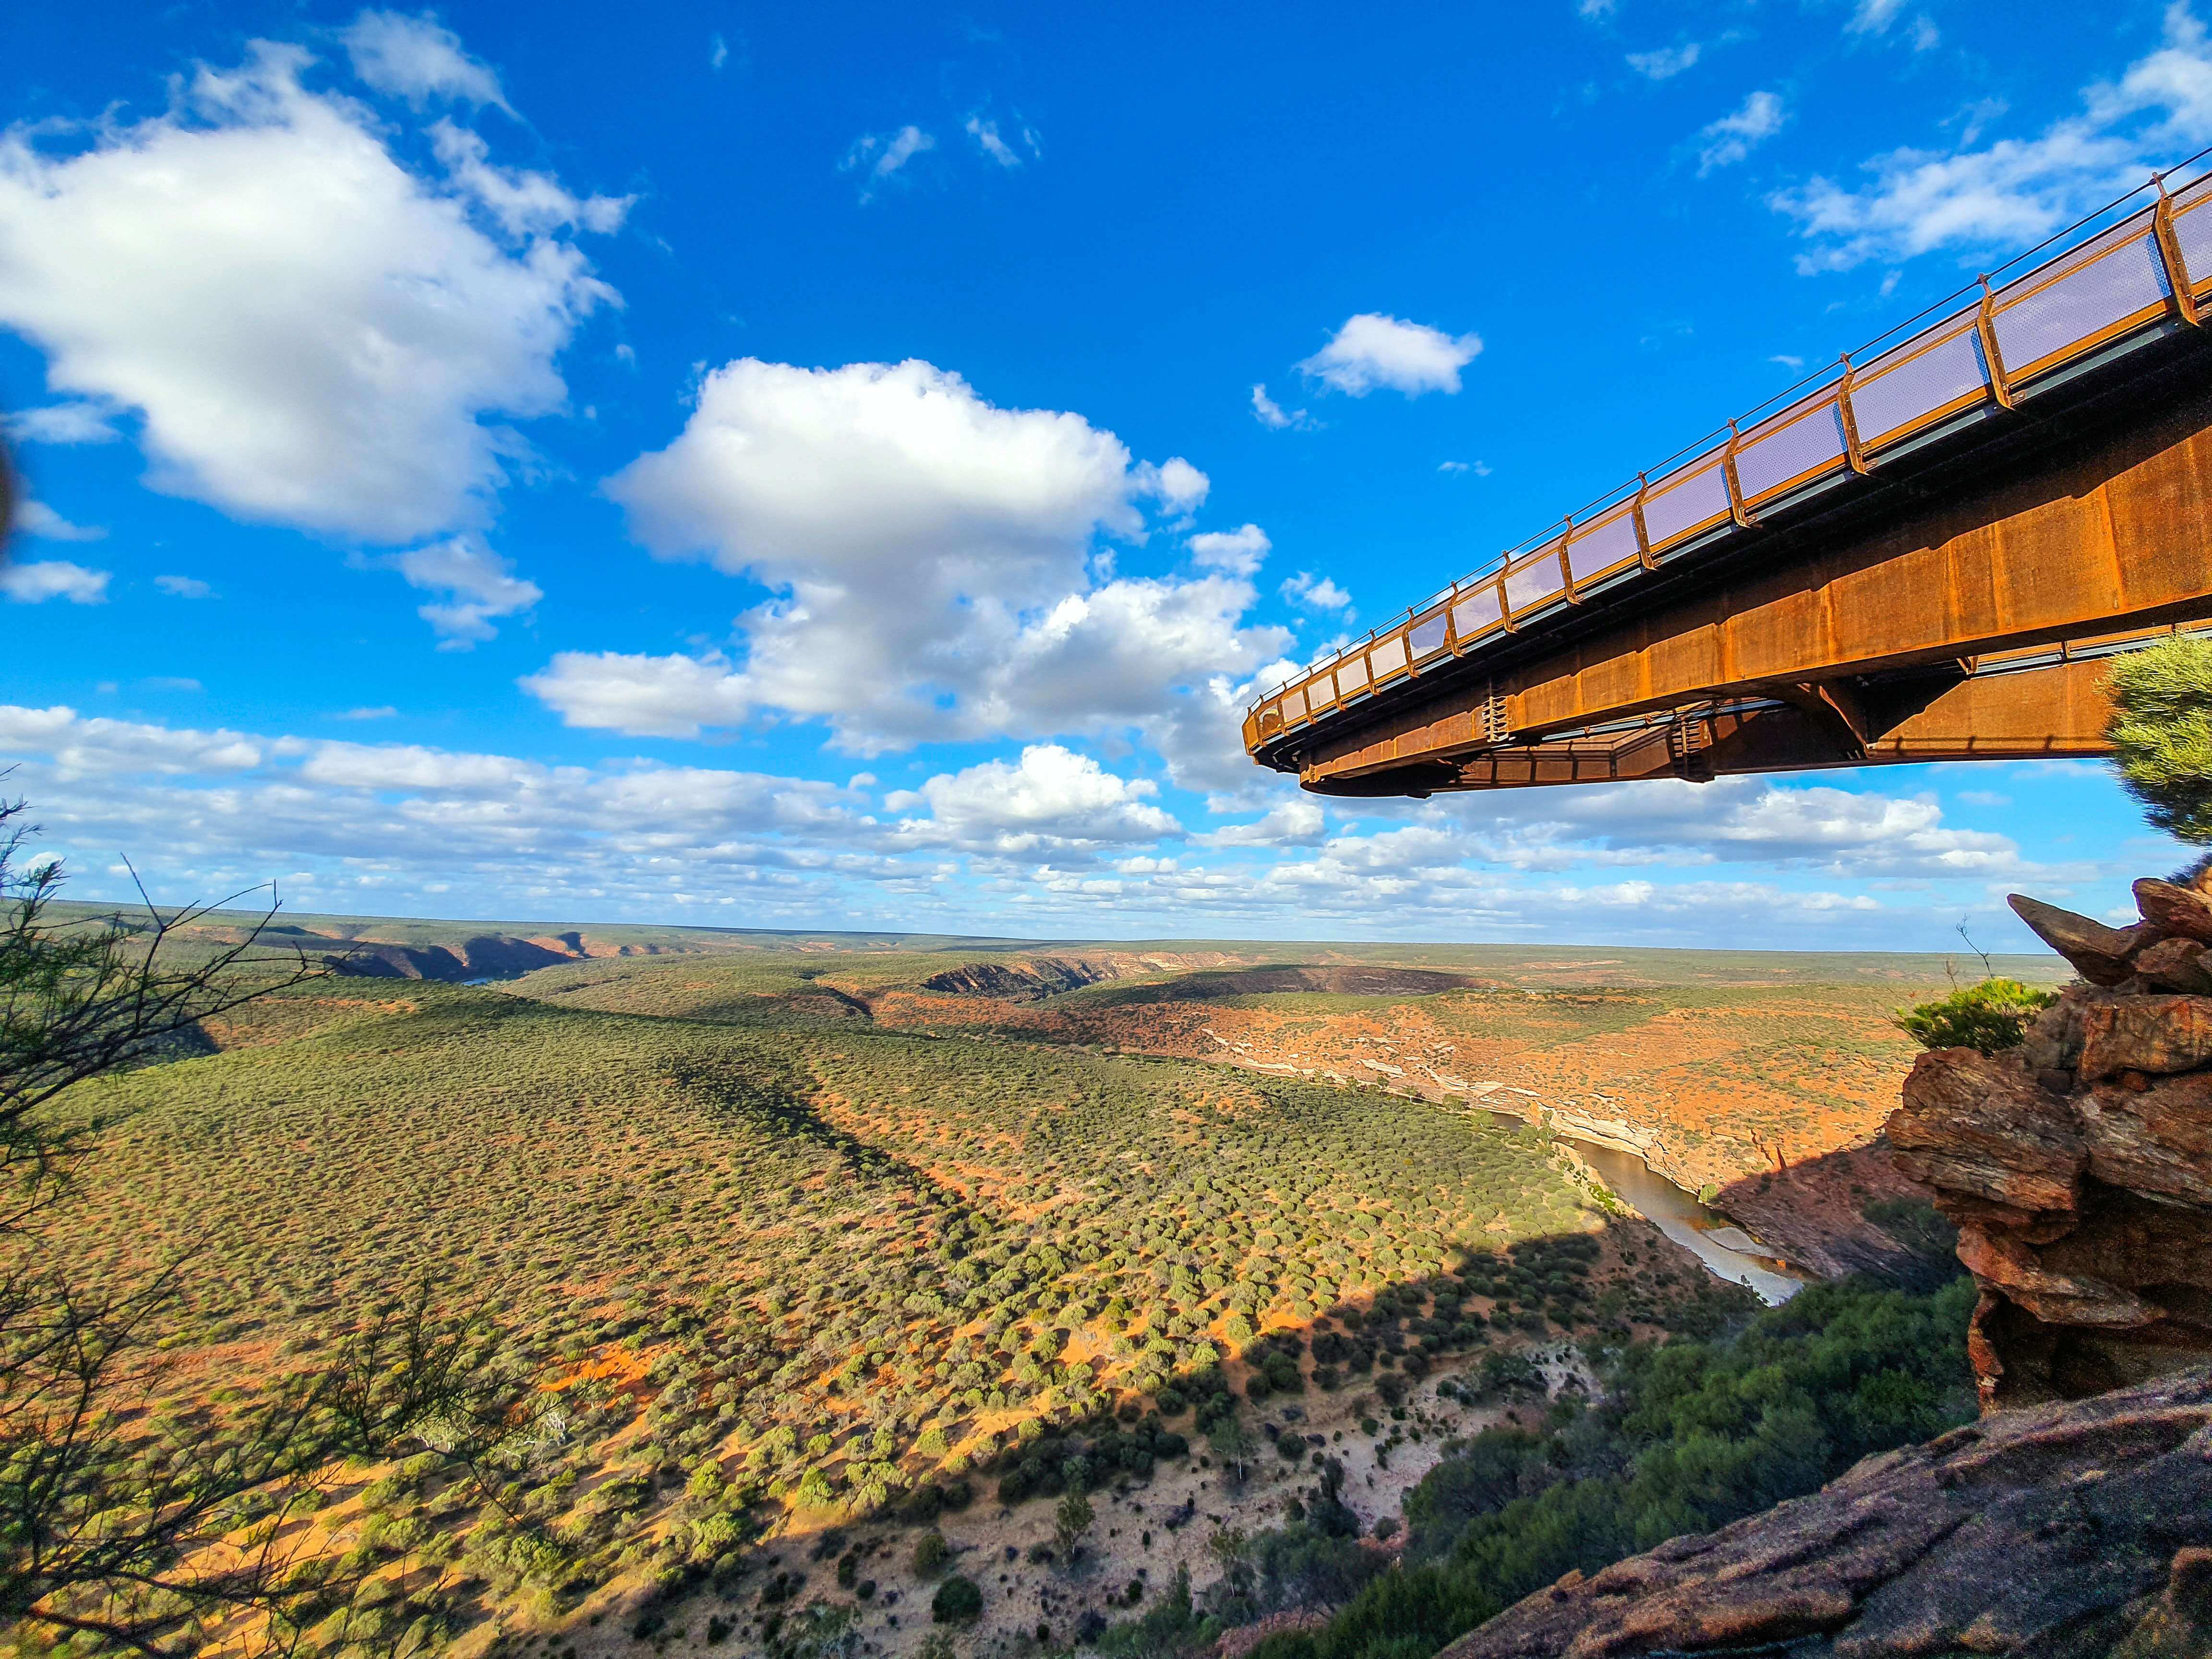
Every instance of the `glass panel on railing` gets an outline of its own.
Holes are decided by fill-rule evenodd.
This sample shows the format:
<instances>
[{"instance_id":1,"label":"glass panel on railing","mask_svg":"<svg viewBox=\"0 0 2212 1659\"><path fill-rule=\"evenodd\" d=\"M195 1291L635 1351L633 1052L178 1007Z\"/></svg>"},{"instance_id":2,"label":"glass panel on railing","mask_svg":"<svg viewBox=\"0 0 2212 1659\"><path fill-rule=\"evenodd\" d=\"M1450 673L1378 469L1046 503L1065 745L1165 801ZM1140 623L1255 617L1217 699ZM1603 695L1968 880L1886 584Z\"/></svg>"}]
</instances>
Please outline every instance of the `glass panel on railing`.
<instances>
[{"instance_id":1,"label":"glass panel on railing","mask_svg":"<svg viewBox=\"0 0 2212 1659\"><path fill-rule=\"evenodd\" d=\"M1646 497L1644 510L1647 532L1655 548L1697 526L1726 516L1729 511L1727 483L1717 456L1700 470L1675 476L1653 489Z\"/></svg>"},{"instance_id":2,"label":"glass panel on railing","mask_svg":"<svg viewBox=\"0 0 2212 1659\"><path fill-rule=\"evenodd\" d=\"M1340 695L1348 696L1365 689L1368 683L1368 670L1364 655L1352 657L1340 664L1336 672Z\"/></svg>"},{"instance_id":3,"label":"glass panel on railing","mask_svg":"<svg viewBox=\"0 0 2212 1659\"><path fill-rule=\"evenodd\" d=\"M2008 374L2024 373L2112 324L2170 300L2170 290L2154 236L2140 234L2098 258L1995 311L1993 326Z\"/></svg>"},{"instance_id":4,"label":"glass panel on railing","mask_svg":"<svg viewBox=\"0 0 2212 1659\"><path fill-rule=\"evenodd\" d=\"M1451 608L1453 627L1458 639L1463 643L1498 623L1500 618L1498 590L1493 583L1462 594Z\"/></svg>"},{"instance_id":5,"label":"glass panel on railing","mask_svg":"<svg viewBox=\"0 0 2212 1659\"><path fill-rule=\"evenodd\" d=\"M1986 392L1990 385L1972 313L1954 320L1937 343L1914 355L1901 352L1880 360L1853 384L1850 398L1862 442L1870 448L1932 412L1976 392Z\"/></svg>"},{"instance_id":6,"label":"glass panel on railing","mask_svg":"<svg viewBox=\"0 0 2212 1659\"><path fill-rule=\"evenodd\" d=\"M1569 545L1569 561L1579 585L1603 571L1641 557L1632 507L1625 507L1584 529L1577 530Z\"/></svg>"},{"instance_id":7,"label":"glass panel on railing","mask_svg":"<svg viewBox=\"0 0 2212 1659\"><path fill-rule=\"evenodd\" d=\"M1565 586L1556 548L1547 550L1520 568L1509 569L1504 582L1508 611L1516 612L1561 592Z\"/></svg>"},{"instance_id":8,"label":"glass panel on railing","mask_svg":"<svg viewBox=\"0 0 2212 1659\"><path fill-rule=\"evenodd\" d=\"M1403 635L1395 635L1377 643L1370 654L1375 678L1380 680L1405 668L1407 661Z\"/></svg>"},{"instance_id":9,"label":"glass panel on railing","mask_svg":"<svg viewBox=\"0 0 2212 1659\"><path fill-rule=\"evenodd\" d=\"M1281 702L1286 720L1295 720L1304 717L1308 712L1304 687L1295 687L1285 693Z\"/></svg>"},{"instance_id":10,"label":"glass panel on railing","mask_svg":"<svg viewBox=\"0 0 2212 1659\"><path fill-rule=\"evenodd\" d=\"M1755 499L1792 482L1813 477L1844 465L1847 453L1843 424L1837 404L1831 396L1809 411L1787 412L1776 422L1755 428L1740 442L1735 459L1739 484L1747 499Z\"/></svg>"},{"instance_id":11,"label":"glass panel on railing","mask_svg":"<svg viewBox=\"0 0 2212 1659\"><path fill-rule=\"evenodd\" d=\"M1413 660L1419 662L1443 650L1446 643L1446 617L1443 611L1439 609L1416 622L1408 635Z\"/></svg>"}]
</instances>

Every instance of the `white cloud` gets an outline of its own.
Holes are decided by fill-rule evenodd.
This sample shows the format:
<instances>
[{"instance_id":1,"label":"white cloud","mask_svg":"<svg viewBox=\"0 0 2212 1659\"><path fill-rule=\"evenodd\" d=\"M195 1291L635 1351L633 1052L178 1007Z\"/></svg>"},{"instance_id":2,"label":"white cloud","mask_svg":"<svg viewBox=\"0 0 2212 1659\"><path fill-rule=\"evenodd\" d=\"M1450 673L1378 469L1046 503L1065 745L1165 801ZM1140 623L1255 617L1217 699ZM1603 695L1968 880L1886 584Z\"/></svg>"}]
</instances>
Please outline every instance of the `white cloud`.
<instances>
[{"instance_id":1,"label":"white cloud","mask_svg":"<svg viewBox=\"0 0 2212 1659\"><path fill-rule=\"evenodd\" d=\"M25 534L44 539L81 542L101 540L108 534L104 528L76 525L41 501L27 499L20 501L15 507L15 528Z\"/></svg>"},{"instance_id":2,"label":"white cloud","mask_svg":"<svg viewBox=\"0 0 2212 1659\"><path fill-rule=\"evenodd\" d=\"M1255 416L1262 424L1273 429L1304 428L1312 424L1307 413L1304 410L1285 410L1268 395L1264 382L1252 386L1250 400Z\"/></svg>"},{"instance_id":3,"label":"white cloud","mask_svg":"<svg viewBox=\"0 0 2212 1659\"><path fill-rule=\"evenodd\" d=\"M711 35L708 58L710 69L718 72L725 67L730 56L730 49L726 38L718 32Z\"/></svg>"},{"instance_id":4,"label":"white cloud","mask_svg":"<svg viewBox=\"0 0 2212 1659\"><path fill-rule=\"evenodd\" d=\"M1016 763L998 759L931 779L917 791L896 793L885 799L893 812L927 805L929 817L902 820L900 833L915 844L950 846L964 851L1006 856L1069 853L1181 836L1182 829L1171 815L1149 801L1158 790L1148 780L1127 781L1103 770L1095 760L1054 744L1025 747Z\"/></svg>"},{"instance_id":5,"label":"white cloud","mask_svg":"<svg viewBox=\"0 0 2212 1659\"><path fill-rule=\"evenodd\" d=\"M2128 67L2118 82L2097 82L2083 90L2081 112L2055 120L2033 139L2005 139L1976 149L1970 137L1951 151L1899 148L1866 162L1873 184L1853 191L1817 176L1802 187L1775 193L1770 204L1794 218L1813 248L1798 260L1803 271L1844 270L1873 260L1897 261L1946 246L1973 251L2028 246L2112 198L2141 185L2153 163L2212 139L2212 52L2203 26L2182 0L2166 9L2162 46ZM1976 115L1966 130L1977 137L1984 117Z\"/></svg>"},{"instance_id":6,"label":"white cloud","mask_svg":"<svg viewBox=\"0 0 2212 1659\"><path fill-rule=\"evenodd\" d=\"M750 711L755 702L745 676L716 659L601 653L556 653L546 668L518 682L523 689L556 710L569 726L617 731L633 736L697 738L705 727L737 726Z\"/></svg>"},{"instance_id":7,"label":"white cloud","mask_svg":"<svg viewBox=\"0 0 2212 1659\"><path fill-rule=\"evenodd\" d=\"M997 121L970 114L964 125L964 131L973 138L982 153L1003 167L1011 169L1022 166L1022 157L1003 139Z\"/></svg>"},{"instance_id":8,"label":"white cloud","mask_svg":"<svg viewBox=\"0 0 2212 1659\"><path fill-rule=\"evenodd\" d=\"M389 10L365 10L340 35L356 76L367 85L420 109L433 101L459 101L508 108L496 75L486 65L466 53L458 35L438 23L434 12L410 17Z\"/></svg>"},{"instance_id":9,"label":"white cloud","mask_svg":"<svg viewBox=\"0 0 2212 1659\"><path fill-rule=\"evenodd\" d=\"M1102 730L1159 714L1176 696L1215 672L1246 673L1276 645L1273 632L1239 626L1251 586L1232 579L1094 580L1085 561L1097 534L1141 538L1146 500L1184 515L1206 498L1209 480L1184 459L1136 465L1120 440L1068 412L997 409L955 375L919 362L810 370L744 359L708 375L682 435L608 482L641 539L662 557L697 556L767 585L774 596L738 619L748 646L741 668L714 659L565 654L525 684L571 723L665 734L733 721L757 705L828 720L842 747L871 753L931 738Z\"/></svg>"},{"instance_id":10,"label":"white cloud","mask_svg":"<svg viewBox=\"0 0 2212 1659\"><path fill-rule=\"evenodd\" d=\"M1684 72L1697 64L1703 51L1698 42L1688 42L1677 46L1626 55L1626 62L1635 72L1654 81L1663 81Z\"/></svg>"},{"instance_id":11,"label":"white cloud","mask_svg":"<svg viewBox=\"0 0 2212 1659\"><path fill-rule=\"evenodd\" d=\"M1204 567L1222 570L1234 576L1249 577L1255 573L1273 546L1269 538L1258 525L1248 522L1235 531L1208 532L1191 537L1187 543L1197 563Z\"/></svg>"},{"instance_id":12,"label":"white cloud","mask_svg":"<svg viewBox=\"0 0 2212 1659\"><path fill-rule=\"evenodd\" d=\"M1194 838L1201 844L1212 847L1280 847L1318 845L1325 836L1324 814L1321 805L1310 797L1301 794L1281 803L1253 823L1224 827Z\"/></svg>"},{"instance_id":13,"label":"white cloud","mask_svg":"<svg viewBox=\"0 0 2212 1659\"><path fill-rule=\"evenodd\" d=\"M337 714L333 718L351 721L378 720L396 717L398 709L391 705L360 707Z\"/></svg>"},{"instance_id":14,"label":"white cloud","mask_svg":"<svg viewBox=\"0 0 2212 1659\"><path fill-rule=\"evenodd\" d=\"M110 422L108 412L98 404L74 401L26 410L6 418L0 425L12 436L21 441L60 445L100 443L115 441L121 435Z\"/></svg>"},{"instance_id":15,"label":"white cloud","mask_svg":"<svg viewBox=\"0 0 2212 1659\"><path fill-rule=\"evenodd\" d=\"M1939 28L1929 16L1922 15L1914 19L1909 42L1916 52L1925 52L1932 50L1941 44L1942 37Z\"/></svg>"},{"instance_id":16,"label":"white cloud","mask_svg":"<svg viewBox=\"0 0 2212 1659\"><path fill-rule=\"evenodd\" d=\"M236 70L201 68L179 86L171 111L139 122L71 130L15 128L0 143L0 319L44 349L55 389L141 414L153 485L243 516L390 544L480 520L524 444L500 419L550 415L561 409L566 391L553 362L584 316L615 298L573 244L550 230L550 181L489 169L475 144L447 145L459 176L420 176L387 149L373 114L356 100L304 88L305 52L261 41ZM433 86L435 64L386 55L374 71L395 88ZM612 210L575 202L576 218L605 228ZM382 37L393 53L413 24Z\"/></svg>"},{"instance_id":17,"label":"white cloud","mask_svg":"<svg viewBox=\"0 0 2212 1659\"><path fill-rule=\"evenodd\" d=\"M891 135L868 133L855 140L839 165L840 172L861 172L863 179L860 198L864 204L872 199L878 187L897 174L917 155L936 148L933 136L909 123Z\"/></svg>"},{"instance_id":18,"label":"white cloud","mask_svg":"<svg viewBox=\"0 0 2212 1659\"><path fill-rule=\"evenodd\" d=\"M1471 463L1455 460L1447 460L1438 464L1438 472L1456 474L1471 473L1475 477L1486 477L1492 475L1492 469L1487 463L1480 460Z\"/></svg>"},{"instance_id":19,"label":"white cloud","mask_svg":"<svg viewBox=\"0 0 2212 1659\"><path fill-rule=\"evenodd\" d=\"M1600 21L1609 19L1617 10L1618 0L1577 0L1577 9L1578 15L1587 20Z\"/></svg>"},{"instance_id":20,"label":"white cloud","mask_svg":"<svg viewBox=\"0 0 2212 1659\"><path fill-rule=\"evenodd\" d=\"M1771 92L1759 90L1752 92L1739 109L1712 122L1702 130L1698 172L1700 176L1744 160L1752 150L1779 131L1787 118L1781 99Z\"/></svg>"},{"instance_id":21,"label":"white cloud","mask_svg":"<svg viewBox=\"0 0 2212 1659\"><path fill-rule=\"evenodd\" d=\"M189 599L199 599L212 597L213 590L210 584L201 580L179 574L157 574L153 580L157 587L173 597Z\"/></svg>"},{"instance_id":22,"label":"white cloud","mask_svg":"<svg viewBox=\"0 0 2212 1659\"><path fill-rule=\"evenodd\" d=\"M496 635L491 620L529 610L544 595L536 584L514 575L510 563L473 536L461 536L395 555L390 562L413 587L447 597L418 607L418 613L441 638L440 650L465 649Z\"/></svg>"},{"instance_id":23,"label":"white cloud","mask_svg":"<svg viewBox=\"0 0 2212 1659\"><path fill-rule=\"evenodd\" d=\"M1790 354L1772 354L1767 360L1793 371L1802 371L1804 367L1804 358Z\"/></svg>"},{"instance_id":24,"label":"white cloud","mask_svg":"<svg viewBox=\"0 0 2212 1659\"><path fill-rule=\"evenodd\" d=\"M1482 341L1473 333L1454 337L1433 328L1375 313L1352 315L1321 350L1297 366L1305 374L1350 396L1361 397L1379 387L1398 391L1411 398L1433 390L1455 394L1461 389L1460 371L1482 350Z\"/></svg>"},{"instance_id":25,"label":"white cloud","mask_svg":"<svg viewBox=\"0 0 2212 1659\"><path fill-rule=\"evenodd\" d=\"M1309 609L1334 611L1348 611L1352 597L1328 578L1316 579L1310 573L1299 572L1282 582L1280 591L1284 597Z\"/></svg>"},{"instance_id":26,"label":"white cloud","mask_svg":"<svg viewBox=\"0 0 2212 1659\"><path fill-rule=\"evenodd\" d=\"M1859 0L1846 27L1849 33L1883 34L1905 9L1907 0Z\"/></svg>"},{"instance_id":27,"label":"white cloud","mask_svg":"<svg viewBox=\"0 0 2212 1659\"><path fill-rule=\"evenodd\" d=\"M92 570L67 561L12 562L0 557L0 594L16 603L34 604L58 598L79 605L103 604L111 573Z\"/></svg>"}]
</instances>

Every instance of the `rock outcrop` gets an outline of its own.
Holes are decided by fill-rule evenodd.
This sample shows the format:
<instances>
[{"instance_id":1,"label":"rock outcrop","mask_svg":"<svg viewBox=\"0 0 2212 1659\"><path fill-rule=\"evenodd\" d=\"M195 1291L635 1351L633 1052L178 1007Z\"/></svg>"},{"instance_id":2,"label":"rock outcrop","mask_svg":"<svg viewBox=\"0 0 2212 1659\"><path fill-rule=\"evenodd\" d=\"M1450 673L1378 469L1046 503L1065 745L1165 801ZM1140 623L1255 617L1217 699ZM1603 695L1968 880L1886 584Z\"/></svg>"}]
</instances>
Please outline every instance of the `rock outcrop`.
<instances>
[{"instance_id":1,"label":"rock outcrop","mask_svg":"<svg viewBox=\"0 0 2212 1659\"><path fill-rule=\"evenodd\" d=\"M1871 1457L1819 1492L1703 1536L1686 1537L1529 1597L1444 1650L1441 1659L1611 1659L1611 1656L1784 1654L1796 1659L1887 1659L1967 1653L2053 1659L2175 1659L2212 1653L2212 1370L2201 1370L2093 1399L1996 1414L1923 1445Z\"/></svg>"},{"instance_id":2,"label":"rock outcrop","mask_svg":"<svg viewBox=\"0 0 2212 1659\"><path fill-rule=\"evenodd\" d=\"M2196 889L2148 879L2135 884L2142 922L2117 929L2030 899L2014 897L2014 908L2082 975L2033 1024L2020 1048L1992 1057L1966 1048L1934 1050L1917 1060L1887 1132L1900 1169L1935 1189L1936 1206L1961 1229L1959 1254L1983 1291L1969 1342L1986 1407L2081 1398L2212 1362L2212 901Z\"/></svg>"}]
</instances>

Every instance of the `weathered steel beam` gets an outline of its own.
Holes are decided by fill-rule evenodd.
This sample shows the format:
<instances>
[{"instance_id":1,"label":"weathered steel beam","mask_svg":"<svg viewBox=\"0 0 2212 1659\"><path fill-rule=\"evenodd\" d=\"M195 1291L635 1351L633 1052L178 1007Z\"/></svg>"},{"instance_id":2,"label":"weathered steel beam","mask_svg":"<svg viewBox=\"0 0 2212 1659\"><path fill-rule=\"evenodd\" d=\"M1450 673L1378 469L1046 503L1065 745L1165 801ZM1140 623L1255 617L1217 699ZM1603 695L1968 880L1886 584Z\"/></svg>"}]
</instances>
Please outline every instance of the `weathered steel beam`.
<instances>
[{"instance_id":1,"label":"weathered steel beam","mask_svg":"<svg viewBox=\"0 0 2212 1659\"><path fill-rule=\"evenodd\" d=\"M1919 505L1875 532L1817 550L1796 550L1771 569L1749 568L1504 672L1495 684L1460 683L1425 698L1414 693L1376 720L1341 732L1317 729L1302 745L1301 781L1317 790L1382 793L1387 775L1438 777L1497 742L1481 717L1486 696L1502 696L1513 747L1476 768L1495 781L1440 787L1504 787L1503 775L1527 768L1528 782L1579 781L1601 763L1587 753L1537 759L1530 740L1644 714L1763 695L1794 704L1795 725L1850 754L1853 733L1865 741L1856 758L1778 763L1778 766L1966 757L1990 753L2101 753L2063 717L2051 732L2028 729L2051 721L1990 680L1957 704L1941 699L1928 713L2013 721L2018 730L1900 730L1884 750L1863 727L1854 701L1867 681L2012 649L2212 617L2212 395L2201 394L2149 420L2057 453L2026 474ZM1655 775L1625 755L1603 761L1604 776ZM1777 741L1793 721L1759 716ZM1780 752L1806 752L1811 736L1782 741Z\"/></svg>"},{"instance_id":2,"label":"weathered steel beam","mask_svg":"<svg viewBox=\"0 0 2212 1659\"><path fill-rule=\"evenodd\" d=\"M1997 674L1869 690L1891 694L1831 699L1832 687L1752 708L1666 714L1614 735L1520 743L1352 780L1311 780L1309 785L1328 793L1437 793L1672 777L1701 781L1723 775L1942 761L2089 758L2110 752L2103 734L2111 712L2103 658Z\"/></svg>"}]
</instances>

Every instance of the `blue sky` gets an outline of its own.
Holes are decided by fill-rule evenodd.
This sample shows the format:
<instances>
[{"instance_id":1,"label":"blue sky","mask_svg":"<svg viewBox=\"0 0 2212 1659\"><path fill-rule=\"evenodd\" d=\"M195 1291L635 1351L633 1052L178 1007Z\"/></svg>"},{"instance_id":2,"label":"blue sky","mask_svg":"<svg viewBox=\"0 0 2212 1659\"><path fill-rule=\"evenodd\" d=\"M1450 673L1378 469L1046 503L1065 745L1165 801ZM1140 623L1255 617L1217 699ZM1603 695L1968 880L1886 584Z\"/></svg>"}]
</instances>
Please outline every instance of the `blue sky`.
<instances>
[{"instance_id":1,"label":"blue sky","mask_svg":"<svg viewBox=\"0 0 2212 1659\"><path fill-rule=\"evenodd\" d=\"M118 894L125 854L169 898L276 878L294 907L392 914L1131 936L1369 937L1943 950L1963 915L1988 945L2025 945L2001 897L2019 887L2109 912L2131 876L2180 861L2095 766L1911 769L1385 803L1323 803L1243 759L1237 717L1256 682L1413 600L2212 137L2212 42L2186 5L2021 9L1935 0L1772 0L1701 7L1602 0L1486 8L794 7L453 5L436 13L252 3L91 3L11 18L0 158L0 399L29 501L0 588L0 754L88 895Z\"/></svg>"}]
</instances>

